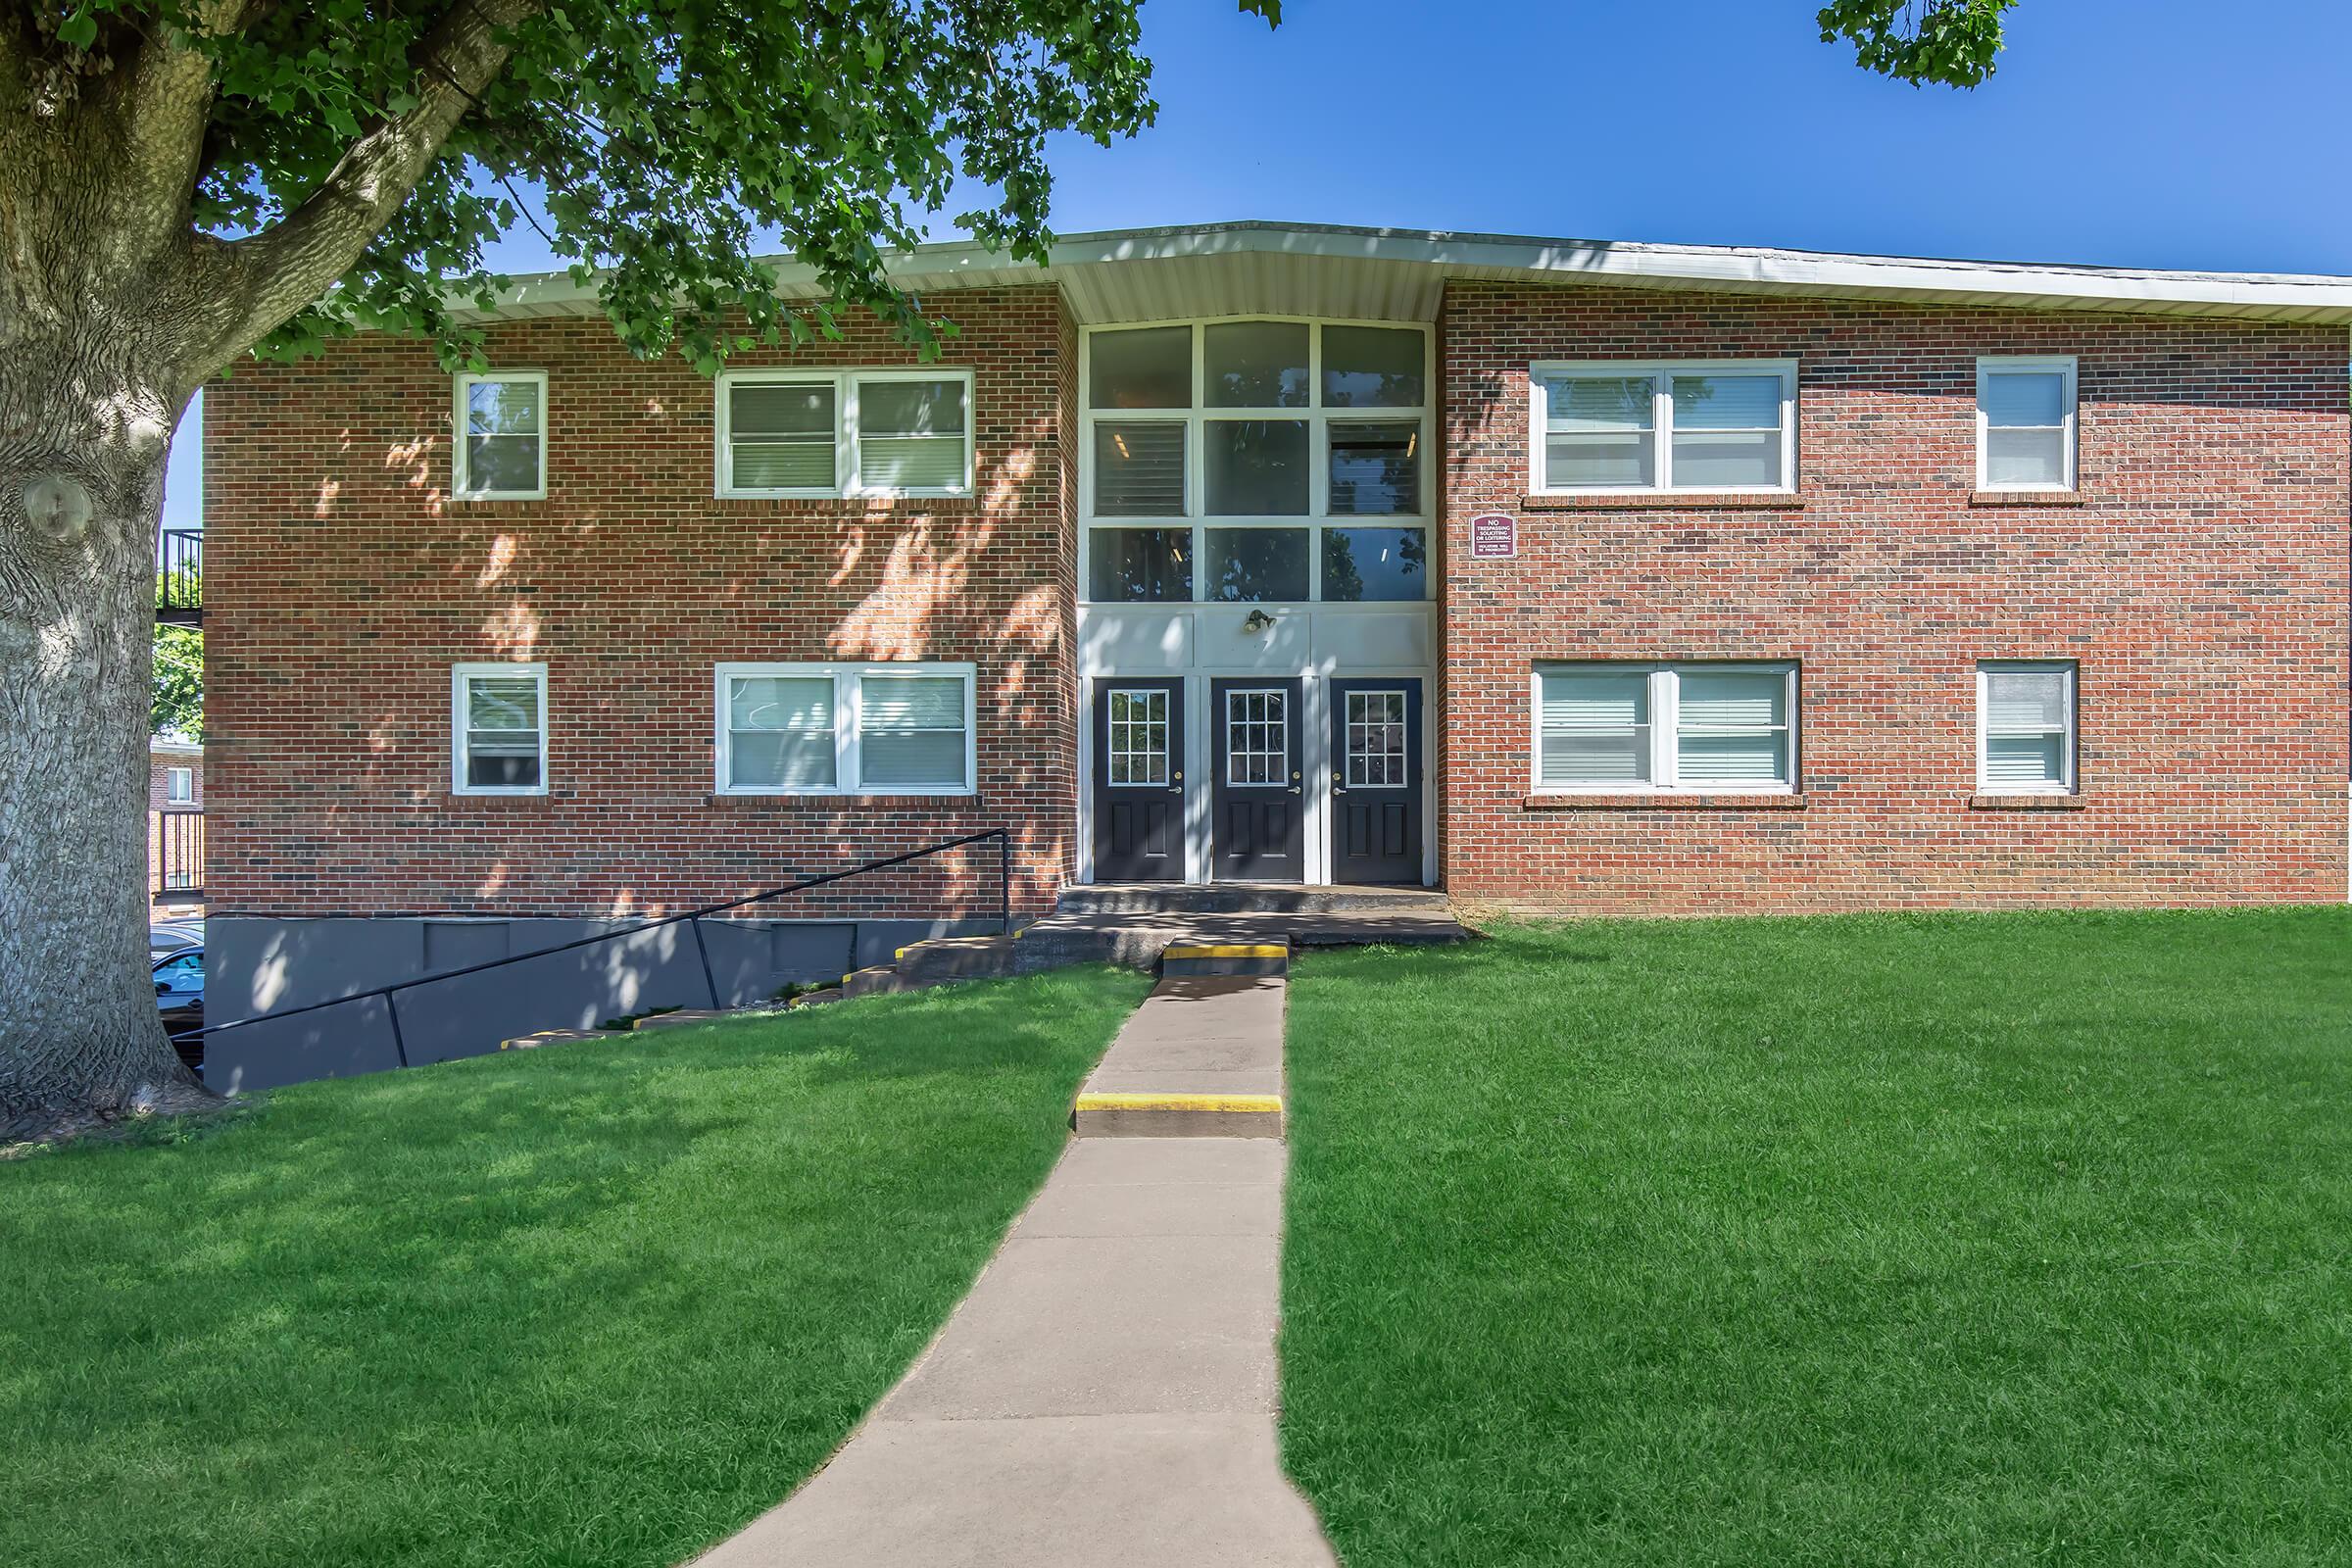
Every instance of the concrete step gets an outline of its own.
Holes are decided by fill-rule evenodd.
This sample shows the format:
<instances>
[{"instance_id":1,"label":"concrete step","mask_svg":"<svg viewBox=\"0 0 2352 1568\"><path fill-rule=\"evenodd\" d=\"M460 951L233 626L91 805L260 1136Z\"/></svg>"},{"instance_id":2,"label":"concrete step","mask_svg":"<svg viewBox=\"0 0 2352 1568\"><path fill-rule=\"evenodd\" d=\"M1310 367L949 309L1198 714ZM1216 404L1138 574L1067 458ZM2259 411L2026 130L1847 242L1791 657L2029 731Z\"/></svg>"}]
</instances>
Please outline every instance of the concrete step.
<instances>
[{"instance_id":1,"label":"concrete step","mask_svg":"<svg viewBox=\"0 0 2352 1568\"><path fill-rule=\"evenodd\" d=\"M661 1013L650 1014L634 1019L629 1026L632 1032L707 1022L735 1015L732 1010L680 1008Z\"/></svg>"},{"instance_id":2,"label":"concrete step","mask_svg":"<svg viewBox=\"0 0 2352 1568\"><path fill-rule=\"evenodd\" d=\"M1282 914L1373 911L1416 911L1444 918L1449 907L1446 896L1440 890L1369 887L1240 884L1228 883L1205 885L1129 883L1066 887L1056 900L1057 913L1081 915L1123 914Z\"/></svg>"},{"instance_id":3,"label":"concrete step","mask_svg":"<svg viewBox=\"0 0 2352 1568\"><path fill-rule=\"evenodd\" d=\"M1161 954L1161 974L1168 976L1202 975L1238 975L1278 976L1287 975L1291 950L1287 942L1258 942L1219 943L1182 942L1169 945Z\"/></svg>"},{"instance_id":4,"label":"concrete step","mask_svg":"<svg viewBox=\"0 0 2352 1568\"><path fill-rule=\"evenodd\" d=\"M983 936L925 940L898 950L894 966L902 978L911 983L928 984L950 980L1003 977L1016 972L1017 938L1009 936Z\"/></svg>"},{"instance_id":5,"label":"concrete step","mask_svg":"<svg viewBox=\"0 0 2352 1568\"><path fill-rule=\"evenodd\" d=\"M1284 1104L1279 1095L1166 1092L1113 1092L1089 1090L1077 1097L1072 1123L1078 1137L1195 1137L1281 1139L1284 1135Z\"/></svg>"}]
</instances>

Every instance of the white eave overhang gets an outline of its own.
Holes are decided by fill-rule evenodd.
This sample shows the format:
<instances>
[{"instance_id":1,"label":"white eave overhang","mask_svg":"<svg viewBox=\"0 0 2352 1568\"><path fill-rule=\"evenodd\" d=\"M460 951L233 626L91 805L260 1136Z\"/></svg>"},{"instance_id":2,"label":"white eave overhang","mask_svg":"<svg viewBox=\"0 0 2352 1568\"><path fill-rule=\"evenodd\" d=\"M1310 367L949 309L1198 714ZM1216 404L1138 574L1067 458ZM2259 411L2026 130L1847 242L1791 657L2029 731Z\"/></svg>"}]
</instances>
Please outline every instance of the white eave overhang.
<instances>
[{"instance_id":1,"label":"white eave overhang","mask_svg":"<svg viewBox=\"0 0 2352 1568\"><path fill-rule=\"evenodd\" d=\"M1446 280L1530 282L2056 311L2090 311L2352 323L2352 276L2173 271L1867 256L1734 247L1687 246L1254 222L1061 235L1042 268L962 241L928 245L893 255L887 266L894 282L916 293L1051 283L1058 287L1078 322L1091 324L1253 314L1403 320L1434 320ZM596 313L595 290L560 272L518 279L487 316L505 319ZM788 260L778 264L779 291L788 298L814 297L812 270Z\"/></svg>"}]
</instances>

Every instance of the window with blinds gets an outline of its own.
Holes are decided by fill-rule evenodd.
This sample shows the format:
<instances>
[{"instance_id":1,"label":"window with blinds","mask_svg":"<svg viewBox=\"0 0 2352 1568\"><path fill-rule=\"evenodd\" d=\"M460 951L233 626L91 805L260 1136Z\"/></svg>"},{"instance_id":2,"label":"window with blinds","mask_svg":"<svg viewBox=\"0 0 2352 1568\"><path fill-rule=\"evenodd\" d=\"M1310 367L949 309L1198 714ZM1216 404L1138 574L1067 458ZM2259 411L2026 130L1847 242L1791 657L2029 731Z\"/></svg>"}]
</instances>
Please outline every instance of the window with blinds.
<instances>
[{"instance_id":1,"label":"window with blinds","mask_svg":"<svg viewBox=\"0 0 2352 1568\"><path fill-rule=\"evenodd\" d=\"M965 764L969 723L966 710L967 683L959 676L887 675L868 673L859 678L858 721L859 782L866 789L961 790L969 785Z\"/></svg>"},{"instance_id":2,"label":"window with blinds","mask_svg":"<svg viewBox=\"0 0 2352 1568\"><path fill-rule=\"evenodd\" d=\"M967 384L959 379L858 381L856 399L859 485L862 492L948 493L966 489L970 424Z\"/></svg>"},{"instance_id":3,"label":"window with blinds","mask_svg":"<svg viewBox=\"0 0 2352 1568\"><path fill-rule=\"evenodd\" d=\"M830 674L777 675L743 674L730 681L726 693L727 762L724 788L788 792L824 792L838 787L838 737L835 713L835 680Z\"/></svg>"},{"instance_id":4,"label":"window with blinds","mask_svg":"<svg viewBox=\"0 0 2352 1568\"><path fill-rule=\"evenodd\" d=\"M836 460L840 434L838 387L830 379L816 382L746 381L729 387L728 488L739 491L805 491L832 493L837 485Z\"/></svg>"},{"instance_id":5,"label":"window with blinds","mask_svg":"<svg viewBox=\"0 0 2352 1568\"><path fill-rule=\"evenodd\" d=\"M547 375L534 370L461 374L455 379L458 438L454 445L453 488L459 498L470 500L531 500L545 497L547 469Z\"/></svg>"},{"instance_id":6,"label":"window with blinds","mask_svg":"<svg viewBox=\"0 0 2352 1568\"><path fill-rule=\"evenodd\" d=\"M717 384L717 493L724 497L953 496L971 493L973 457L972 378L970 372L778 371L726 371Z\"/></svg>"},{"instance_id":7,"label":"window with blinds","mask_svg":"<svg viewBox=\"0 0 2352 1568\"><path fill-rule=\"evenodd\" d=\"M1788 793L1795 788L1794 664L1690 664L1587 663L1537 666L1534 681L1534 781L1537 791L1592 792Z\"/></svg>"},{"instance_id":8,"label":"window with blinds","mask_svg":"<svg viewBox=\"0 0 2352 1568\"><path fill-rule=\"evenodd\" d=\"M1985 794L2068 794L2074 792L2077 740L2077 666L2070 662L1988 662L1979 664L1979 792Z\"/></svg>"},{"instance_id":9,"label":"window with blinds","mask_svg":"<svg viewBox=\"0 0 2352 1568\"><path fill-rule=\"evenodd\" d=\"M1793 491L1796 368L1789 361L1722 364L1627 364L1614 362L1531 366L1531 479L1538 492Z\"/></svg>"},{"instance_id":10,"label":"window with blinds","mask_svg":"<svg viewBox=\"0 0 2352 1568\"><path fill-rule=\"evenodd\" d=\"M547 793L546 667L544 663L499 663L458 664L453 671L452 712L455 794L535 794Z\"/></svg>"},{"instance_id":11,"label":"window with blinds","mask_svg":"<svg viewBox=\"0 0 2352 1568\"><path fill-rule=\"evenodd\" d=\"M2073 358L1985 357L1978 361L1978 489L2070 491L2076 485L2077 365Z\"/></svg>"},{"instance_id":12,"label":"window with blinds","mask_svg":"<svg viewBox=\"0 0 2352 1568\"><path fill-rule=\"evenodd\" d=\"M716 787L724 794L968 794L973 786L974 671L971 665L939 663L869 665L734 663L716 668Z\"/></svg>"},{"instance_id":13,"label":"window with blinds","mask_svg":"<svg viewBox=\"0 0 2352 1568\"><path fill-rule=\"evenodd\" d=\"M1106 518L1180 518L1186 515L1185 456L1186 425L1180 422L1097 422L1094 434L1094 508L1096 515Z\"/></svg>"}]
</instances>

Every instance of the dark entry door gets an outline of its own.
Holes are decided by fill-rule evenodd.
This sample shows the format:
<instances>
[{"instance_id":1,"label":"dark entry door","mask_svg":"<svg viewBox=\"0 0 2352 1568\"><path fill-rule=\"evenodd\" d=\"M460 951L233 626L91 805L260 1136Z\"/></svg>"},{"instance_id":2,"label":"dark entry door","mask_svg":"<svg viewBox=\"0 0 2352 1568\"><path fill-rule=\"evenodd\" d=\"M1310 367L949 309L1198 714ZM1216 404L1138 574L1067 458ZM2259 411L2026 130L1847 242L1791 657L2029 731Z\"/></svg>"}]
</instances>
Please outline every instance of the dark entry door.
<instances>
[{"instance_id":1,"label":"dark entry door","mask_svg":"<svg viewBox=\"0 0 2352 1568\"><path fill-rule=\"evenodd\" d=\"M1419 680L1338 680L1331 684L1331 781L1334 881L1347 884L1421 883L1423 879L1423 800L1421 762L1421 684Z\"/></svg>"},{"instance_id":2,"label":"dark entry door","mask_svg":"<svg viewBox=\"0 0 2352 1568\"><path fill-rule=\"evenodd\" d=\"M1212 836L1215 877L1226 880L1298 881L1302 877L1303 832L1301 680L1214 679L1211 684Z\"/></svg>"},{"instance_id":3,"label":"dark entry door","mask_svg":"<svg viewBox=\"0 0 2352 1568\"><path fill-rule=\"evenodd\" d=\"M1098 881L1183 881L1185 877L1184 831L1184 728L1181 679L1143 679L1099 681L1095 701L1095 876Z\"/></svg>"}]
</instances>

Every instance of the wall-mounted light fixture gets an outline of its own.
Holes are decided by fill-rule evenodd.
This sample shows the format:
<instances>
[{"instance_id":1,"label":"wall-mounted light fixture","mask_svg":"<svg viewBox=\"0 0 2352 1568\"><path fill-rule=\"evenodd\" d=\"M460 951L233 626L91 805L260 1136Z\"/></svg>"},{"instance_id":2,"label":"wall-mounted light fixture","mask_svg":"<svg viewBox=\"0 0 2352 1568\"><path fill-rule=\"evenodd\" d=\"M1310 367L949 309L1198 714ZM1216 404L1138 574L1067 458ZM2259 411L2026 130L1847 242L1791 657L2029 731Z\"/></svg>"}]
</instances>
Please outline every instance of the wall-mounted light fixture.
<instances>
[{"instance_id":1,"label":"wall-mounted light fixture","mask_svg":"<svg viewBox=\"0 0 2352 1568\"><path fill-rule=\"evenodd\" d=\"M1261 609L1254 609L1245 617L1241 628L1244 633L1261 633L1272 630L1276 623L1274 618Z\"/></svg>"}]
</instances>

